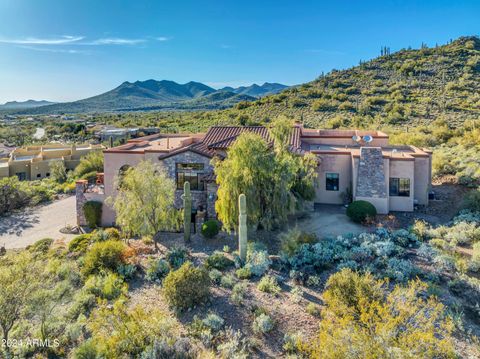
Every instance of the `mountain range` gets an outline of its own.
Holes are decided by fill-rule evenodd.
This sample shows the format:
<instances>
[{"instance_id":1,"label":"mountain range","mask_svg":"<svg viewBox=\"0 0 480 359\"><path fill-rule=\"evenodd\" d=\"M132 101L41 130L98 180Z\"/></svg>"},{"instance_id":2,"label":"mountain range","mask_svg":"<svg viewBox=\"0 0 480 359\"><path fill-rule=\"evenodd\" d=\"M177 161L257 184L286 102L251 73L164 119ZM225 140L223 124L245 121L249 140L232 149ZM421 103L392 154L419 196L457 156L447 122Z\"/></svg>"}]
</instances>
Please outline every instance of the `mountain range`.
<instances>
[{"instance_id":1,"label":"mountain range","mask_svg":"<svg viewBox=\"0 0 480 359\"><path fill-rule=\"evenodd\" d=\"M0 110L19 110L31 108L34 108L47 105L54 104L54 102L43 100L35 101L37 100L29 100L25 101L14 101L6 102L5 104L1 105L0 106Z\"/></svg>"},{"instance_id":2,"label":"mountain range","mask_svg":"<svg viewBox=\"0 0 480 359\"><path fill-rule=\"evenodd\" d=\"M47 104L41 107L18 108L18 114L47 114L93 112L106 112L142 110L186 110L209 109L221 109L230 107L241 101L252 101L264 96L277 93L288 87L277 83L265 83L261 86L256 84L247 87L243 86L237 88L227 87L217 90L204 84L192 81L184 84L166 80L158 81L152 79L144 81L126 82L107 92L89 98L66 103ZM16 109L11 107L3 109Z\"/></svg>"}]
</instances>

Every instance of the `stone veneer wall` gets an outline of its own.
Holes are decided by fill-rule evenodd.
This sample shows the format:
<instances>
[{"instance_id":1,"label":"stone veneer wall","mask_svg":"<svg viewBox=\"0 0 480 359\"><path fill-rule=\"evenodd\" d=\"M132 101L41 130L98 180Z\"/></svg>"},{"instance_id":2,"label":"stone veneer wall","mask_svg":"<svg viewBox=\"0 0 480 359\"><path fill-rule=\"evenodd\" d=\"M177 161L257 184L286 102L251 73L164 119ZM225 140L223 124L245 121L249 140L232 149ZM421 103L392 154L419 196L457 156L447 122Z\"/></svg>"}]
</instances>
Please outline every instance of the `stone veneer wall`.
<instances>
[{"instance_id":1,"label":"stone veneer wall","mask_svg":"<svg viewBox=\"0 0 480 359\"><path fill-rule=\"evenodd\" d=\"M210 163L211 159L191 151L187 151L161 160L162 165L165 167L169 176L176 182L176 163L204 163L204 171L196 171L199 173L205 174L205 175L213 173L213 167ZM193 190L191 191L192 197L192 208L196 209L200 206L202 206L204 210L207 209L207 215L210 215L207 202L207 188L203 191L197 191ZM183 193L183 190L176 190L175 197L175 205L178 209L183 207L183 201L181 197Z\"/></svg>"},{"instance_id":2,"label":"stone veneer wall","mask_svg":"<svg viewBox=\"0 0 480 359\"><path fill-rule=\"evenodd\" d=\"M375 147L362 147L361 150L360 159L358 169L357 181L356 196L360 197L387 198L386 187L386 182L384 170L384 162L381 148Z\"/></svg>"}]
</instances>

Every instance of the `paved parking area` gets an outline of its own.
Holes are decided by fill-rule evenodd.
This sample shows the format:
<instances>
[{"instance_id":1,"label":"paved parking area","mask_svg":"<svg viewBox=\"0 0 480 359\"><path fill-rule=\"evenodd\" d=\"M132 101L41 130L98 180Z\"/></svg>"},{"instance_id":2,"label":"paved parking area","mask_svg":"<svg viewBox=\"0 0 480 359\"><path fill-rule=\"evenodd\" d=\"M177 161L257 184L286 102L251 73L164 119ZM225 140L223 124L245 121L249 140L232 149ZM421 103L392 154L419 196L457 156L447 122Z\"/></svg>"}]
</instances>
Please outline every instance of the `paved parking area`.
<instances>
[{"instance_id":1,"label":"paved parking area","mask_svg":"<svg viewBox=\"0 0 480 359\"><path fill-rule=\"evenodd\" d=\"M48 204L26 209L15 213L5 217L0 217L0 246L4 245L6 249L14 249L23 248L34 243L39 240L44 238L61 239L71 239L74 235L63 234L58 231L67 224L76 225L75 195Z\"/></svg>"},{"instance_id":2,"label":"paved parking area","mask_svg":"<svg viewBox=\"0 0 480 359\"><path fill-rule=\"evenodd\" d=\"M323 205L315 205L315 212L311 213L309 217L298 221L296 224L301 230L308 232L312 232L317 234L318 238L336 236L348 233L360 233L369 231L368 227L357 224L351 221L346 214L346 208L340 205Z\"/></svg>"}]
</instances>

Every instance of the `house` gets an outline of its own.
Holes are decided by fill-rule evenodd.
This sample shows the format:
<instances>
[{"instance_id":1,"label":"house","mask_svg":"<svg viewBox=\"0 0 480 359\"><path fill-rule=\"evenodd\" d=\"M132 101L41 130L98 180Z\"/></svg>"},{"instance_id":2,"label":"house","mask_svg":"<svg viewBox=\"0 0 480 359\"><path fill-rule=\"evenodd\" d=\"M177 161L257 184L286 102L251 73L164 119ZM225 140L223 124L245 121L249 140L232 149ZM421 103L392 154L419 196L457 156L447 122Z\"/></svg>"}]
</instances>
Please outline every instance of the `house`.
<instances>
[{"instance_id":1,"label":"house","mask_svg":"<svg viewBox=\"0 0 480 359\"><path fill-rule=\"evenodd\" d=\"M355 200L367 200L374 205L379 213L387 213L391 211L413 211L415 205L427 205L431 182L431 151L413 146L391 146L388 142L388 134L378 131L342 130L327 130L307 129L297 123L293 128L290 140L290 150L300 154L309 152L318 156L315 203L343 204L348 196ZM206 133L192 134L158 134L130 140L124 145L104 150L104 197L116 196L115 179L120 173L144 160L162 164L176 184L176 205L181 208L182 202L181 198L184 181L190 182L194 209L206 211L208 217L215 218L215 203L217 187L211 161L213 157L225 158L227 150L242 132L255 132L268 142L272 142L268 129L261 126L213 126ZM105 226L115 224L115 214L110 207L104 206L102 222ZM84 185L80 184L81 192Z\"/></svg>"},{"instance_id":2,"label":"house","mask_svg":"<svg viewBox=\"0 0 480 359\"><path fill-rule=\"evenodd\" d=\"M73 170L79 163L81 157L92 151L104 149L101 145L82 144L74 145L52 144L48 145L44 145L20 147L12 150L6 158L0 158L0 178L12 176L16 176L21 180L33 180L45 178L50 176L50 165L51 161L59 160L63 161L67 170Z\"/></svg>"},{"instance_id":3,"label":"house","mask_svg":"<svg viewBox=\"0 0 480 359\"><path fill-rule=\"evenodd\" d=\"M315 203L344 204L347 198L370 201L377 209L378 213L387 213L391 211L413 211L415 205L427 205L431 182L432 152L413 146L392 146L388 144L388 134L378 131L342 130L324 130L308 129L298 124L293 128L290 140L290 150L300 154L310 152L318 157ZM262 126L213 126L206 133L192 134L157 134L130 140L126 144L104 150L104 188L101 195L105 198L116 195L115 179L118 175L144 160L162 164L176 184L176 206L181 207L184 181L190 182L193 210L205 210L209 218L216 218L215 205L217 187L211 161L214 157L225 158L229 147L242 132L255 132L268 142L272 142L268 129ZM115 213L109 206L103 206L102 225L109 226L115 223ZM76 191L86 192L86 184L82 181ZM103 201L96 192L95 199Z\"/></svg>"}]
</instances>

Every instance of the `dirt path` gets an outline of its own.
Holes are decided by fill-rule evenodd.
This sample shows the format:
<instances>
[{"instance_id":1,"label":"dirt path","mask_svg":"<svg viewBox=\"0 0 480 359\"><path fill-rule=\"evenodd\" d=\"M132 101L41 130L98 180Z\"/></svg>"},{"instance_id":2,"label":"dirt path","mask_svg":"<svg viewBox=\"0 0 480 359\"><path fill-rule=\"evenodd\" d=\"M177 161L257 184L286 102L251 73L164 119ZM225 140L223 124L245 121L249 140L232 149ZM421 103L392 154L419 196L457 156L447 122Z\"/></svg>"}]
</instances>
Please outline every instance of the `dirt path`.
<instances>
[{"instance_id":1,"label":"dirt path","mask_svg":"<svg viewBox=\"0 0 480 359\"><path fill-rule=\"evenodd\" d=\"M59 230L67 224L75 225L76 221L75 200L75 196L71 196L45 205L23 210L5 217L0 217L0 246L5 245L5 249L12 249L23 248L34 243L39 240L44 238L61 239L70 239L75 235L68 235L60 233Z\"/></svg>"}]
</instances>

